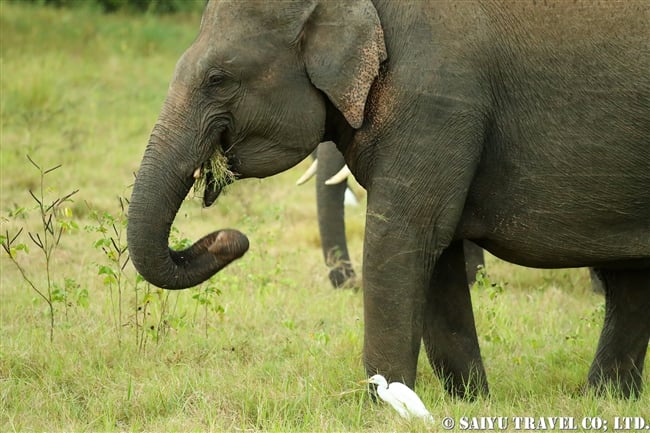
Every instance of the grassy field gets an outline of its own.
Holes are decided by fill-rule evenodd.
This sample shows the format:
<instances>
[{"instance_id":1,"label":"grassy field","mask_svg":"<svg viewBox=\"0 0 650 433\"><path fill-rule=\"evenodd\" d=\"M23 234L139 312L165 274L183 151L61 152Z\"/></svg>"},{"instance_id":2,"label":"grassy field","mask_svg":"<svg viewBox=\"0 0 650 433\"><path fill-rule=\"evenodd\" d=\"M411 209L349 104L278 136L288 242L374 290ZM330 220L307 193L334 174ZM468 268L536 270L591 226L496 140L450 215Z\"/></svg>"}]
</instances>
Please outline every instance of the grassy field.
<instances>
[{"instance_id":1,"label":"grassy field","mask_svg":"<svg viewBox=\"0 0 650 433\"><path fill-rule=\"evenodd\" d=\"M237 227L251 238L249 254L198 288L180 292L162 292L139 281L126 261L124 219L119 197L129 197L133 177L166 92L176 59L196 36L199 16L167 17L100 15L95 12L34 8L1 1L0 5L1 189L1 234L10 240L23 228L13 244L16 264L0 249L0 431L107 431L420 431L425 426L403 422L386 404L372 404L357 382L364 378L361 357L363 326L361 293L331 289L320 255L313 186L297 188L294 183L308 163L269 179L241 181L231 186L212 208L202 209L198 200L189 196L177 217L174 243L181 243L222 227ZM634 402L583 395L580 391L595 349L603 313L603 297L591 293L586 270L540 271L513 266L489 257L486 281L472 293L482 351L491 386L491 397L470 403L448 398L422 355L416 389L437 419L432 431L441 431L441 417L508 416L513 430L513 416L573 416L579 432L584 417L600 417L612 431L616 416L645 416L650 423L650 392ZM355 265L360 268L364 206L348 209L348 232ZM48 210L49 204L77 189L78 193ZM44 169L62 166L42 176L26 155ZM52 215L51 230L45 230L42 215ZM44 204L42 212L29 191Z\"/></svg>"}]
</instances>

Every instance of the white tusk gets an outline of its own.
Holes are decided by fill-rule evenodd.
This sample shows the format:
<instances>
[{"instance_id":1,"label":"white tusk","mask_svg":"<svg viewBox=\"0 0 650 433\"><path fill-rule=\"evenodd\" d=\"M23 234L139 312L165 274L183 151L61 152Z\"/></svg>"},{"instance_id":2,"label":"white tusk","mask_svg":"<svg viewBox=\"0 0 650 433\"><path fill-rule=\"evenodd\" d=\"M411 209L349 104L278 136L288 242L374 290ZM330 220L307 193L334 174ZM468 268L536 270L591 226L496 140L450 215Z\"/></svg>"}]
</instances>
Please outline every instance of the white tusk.
<instances>
[{"instance_id":1,"label":"white tusk","mask_svg":"<svg viewBox=\"0 0 650 433\"><path fill-rule=\"evenodd\" d=\"M194 179L199 179L201 176L201 167L199 167L194 171L193 175Z\"/></svg>"},{"instance_id":2,"label":"white tusk","mask_svg":"<svg viewBox=\"0 0 650 433\"><path fill-rule=\"evenodd\" d=\"M325 183L327 185L334 185L339 184L345 181L351 174L351 172L347 165L345 165L338 173L328 179Z\"/></svg>"},{"instance_id":3,"label":"white tusk","mask_svg":"<svg viewBox=\"0 0 650 433\"><path fill-rule=\"evenodd\" d=\"M318 161L316 158L313 162L303 175L297 180L296 185L301 185L308 181L310 179L315 175L317 170Z\"/></svg>"}]
</instances>

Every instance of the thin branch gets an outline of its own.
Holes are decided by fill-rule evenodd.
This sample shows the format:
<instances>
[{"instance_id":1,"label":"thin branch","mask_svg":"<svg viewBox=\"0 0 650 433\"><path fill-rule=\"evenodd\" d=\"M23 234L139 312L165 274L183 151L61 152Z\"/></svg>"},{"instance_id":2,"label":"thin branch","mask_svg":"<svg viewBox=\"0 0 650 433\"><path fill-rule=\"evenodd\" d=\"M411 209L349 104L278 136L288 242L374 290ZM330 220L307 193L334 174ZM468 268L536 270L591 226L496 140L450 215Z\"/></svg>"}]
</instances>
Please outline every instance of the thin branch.
<instances>
[{"instance_id":1,"label":"thin branch","mask_svg":"<svg viewBox=\"0 0 650 433\"><path fill-rule=\"evenodd\" d=\"M5 231L6 235L6 239L5 242L2 242L2 246L6 253L11 256L11 247L16 240L22 232L23 231L23 227L21 227L14 237L10 238L8 230Z\"/></svg>"},{"instance_id":2,"label":"thin branch","mask_svg":"<svg viewBox=\"0 0 650 433\"><path fill-rule=\"evenodd\" d=\"M10 244L13 244L18 237L22 232L23 231L23 227L21 227L15 236L11 239ZM7 232L7 239L9 238L8 231Z\"/></svg>"},{"instance_id":3,"label":"thin branch","mask_svg":"<svg viewBox=\"0 0 650 433\"><path fill-rule=\"evenodd\" d=\"M127 256L127 258L123 264L122 263L121 270L124 271L125 267L126 267L130 260L130 256Z\"/></svg>"},{"instance_id":4,"label":"thin branch","mask_svg":"<svg viewBox=\"0 0 650 433\"><path fill-rule=\"evenodd\" d=\"M31 157L27 154L26 156L29 161L40 171L42 171L41 167L35 162L33 161Z\"/></svg>"},{"instance_id":5,"label":"thin branch","mask_svg":"<svg viewBox=\"0 0 650 433\"><path fill-rule=\"evenodd\" d=\"M53 245L58 245L60 242L61 237L63 232L63 228L61 227L60 227L58 232L58 236L56 237L55 244Z\"/></svg>"},{"instance_id":6,"label":"thin branch","mask_svg":"<svg viewBox=\"0 0 650 433\"><path fill-rule=\"evenodd\" d=\"M41 200L35 195L31 189L30 188L29 192L33 199L38 203L39 207L43 207Z\"/></svg>"},{"instance_id":7,"label":"thin branch","mask_svg":"<svg viewBox=\"0 0 650 433\"><path fill-rule=\"evenodd\" d=\"M52 235L54 235L53 218L53 214L49 213L47 221L44 220L44 227L46 231Z\"/></svg>"},{"instance_id":8,"label":"thin branch","mask_svg":"<svg viewBox=\"0 0 650 433\"><path fill-rule=\"evenodd\" d=\"M69 201L70 198L78 192L79 192L79 189L76 189L58 200L62 203Z\"/></svg>"},{"instance_id":9,"label":"thin branch","mask_svg":"<svg viewBox=\"0 0 650 433\"><path fill-rule=\"evenodd\" d=\"M14 258L10 256L11 259L20 272L23 278L37 294L41 296L47 303L50 307L52 304L49 298L46 296L35 286L22 267Z\"/></svg>"},{"instance_id":10,"label":"thin branch","mask_svg":"<svg viewBox=\"0 0 650 433\"><path fill-rule=\"evenodd\" d=\"M43 175L47 174L61 167L63 165L61 164L58 165L53 167L43 172Z\"/></svg>"},{"instance_id":11,"label":"thin branch","mask_svg":"<svg viewBox=\"0 0 650 433\"><path fill-rule=\"evenodd\" d=\"M40 236L37 232L35 235L31 232L28 232L28 234L31 239L39 248L43 249L44 247L40 238Z\"/></svg>"},{"instance_id":12,"label":"thin branch","mask_svg":"<svg viewBox=\"0 0 650 433\"><path fill-rule=\"evenodd\" d=\"M61 201L61 200L62 199L58 198L52 202L45 210L46 213L51 211L52 209L53 208L58 205Z\"/></svg>"}]
</instances>

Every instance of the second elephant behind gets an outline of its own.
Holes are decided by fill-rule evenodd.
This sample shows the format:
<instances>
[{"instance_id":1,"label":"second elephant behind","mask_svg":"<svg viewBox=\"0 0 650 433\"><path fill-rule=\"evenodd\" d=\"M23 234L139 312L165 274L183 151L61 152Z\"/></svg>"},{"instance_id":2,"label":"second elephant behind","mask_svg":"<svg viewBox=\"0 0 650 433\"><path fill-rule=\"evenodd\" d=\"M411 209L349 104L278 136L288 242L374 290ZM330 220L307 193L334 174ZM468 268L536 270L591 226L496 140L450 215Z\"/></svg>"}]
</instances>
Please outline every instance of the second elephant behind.
<instances>
[{"instance_id":1,"label":"second elephant behind","mask_svg":"<svg viewBox=\"0 0 650 433\"><path fill-rule=\"evenodd\" d=\"M315 173L316 183L317 216L323 256L325 263L329 270L329 278L332 285L336 288L342 288L347 287L356 288L359 284L348 250L345 226L345 196L348 185L347 179L335 184L325 184L328 180L338 173L346 165L343 156L338 150L334 142L324 142L319 144L315 153L317 168ZM478 266L484 266L484 256L481 248L469 241L465 241L464 245L467 279L470 286L474 283Z\"/></svg>"}]
</instances>

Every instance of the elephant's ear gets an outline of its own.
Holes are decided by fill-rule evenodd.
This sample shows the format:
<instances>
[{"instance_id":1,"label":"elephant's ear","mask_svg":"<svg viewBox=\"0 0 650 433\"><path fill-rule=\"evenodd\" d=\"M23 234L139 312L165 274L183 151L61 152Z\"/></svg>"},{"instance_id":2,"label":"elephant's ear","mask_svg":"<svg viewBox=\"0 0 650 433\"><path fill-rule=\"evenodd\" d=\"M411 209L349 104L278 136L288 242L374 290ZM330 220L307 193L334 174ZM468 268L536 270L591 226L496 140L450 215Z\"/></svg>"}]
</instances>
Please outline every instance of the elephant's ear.
<instances>
[{"instance_id":1,"label":"elephant's ear","mask_svg":"<svg viewBox=\"0 0 650 433\"><path fill-rule=\"evenodd\" d=\"M379 71L379 66L387 57L382 27L376 10L370 1L353 0L342 2L333 2L325 0L313 9L304 25L300 38L300 42L307 73L312 83L327 95L330 100L343 115L351 126L358 129L363 122L366 99L371 86Z\"/></svg>"}]
</instances>

